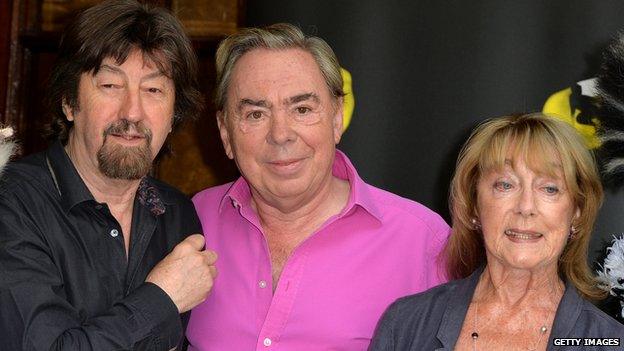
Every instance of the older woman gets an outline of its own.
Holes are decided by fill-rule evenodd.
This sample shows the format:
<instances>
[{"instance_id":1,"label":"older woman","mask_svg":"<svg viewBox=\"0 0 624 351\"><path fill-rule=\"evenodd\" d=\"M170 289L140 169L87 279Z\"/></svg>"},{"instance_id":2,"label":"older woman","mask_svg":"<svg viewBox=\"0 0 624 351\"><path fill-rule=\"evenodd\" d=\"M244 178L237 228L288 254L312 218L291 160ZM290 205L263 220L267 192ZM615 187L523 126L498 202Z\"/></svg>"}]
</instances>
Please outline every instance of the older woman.
<instances>
[{"instance_id":1,"label":"older woman","mask_svg":"<svg viewBox=\"0 0 624 351\"><path fill-rule=\"evenodd\" d=\"M567 343L566 349L591 349L584 340L560 341L556 338L614 338L614 341L599 341L623 345L624 327L588 302L605 296L598 290L586 262L586 252L591 231L602 197L602 189L593 158L575 131L566 124L539 114L530 114L489 120L475 130L461 152L452 184L450 197L453 222L453 232L445 249L448 277L455 280L422 293L399 299L387 310L379 323L370 350L549 350L561 343Z\"/></svg>"}]
</instances>

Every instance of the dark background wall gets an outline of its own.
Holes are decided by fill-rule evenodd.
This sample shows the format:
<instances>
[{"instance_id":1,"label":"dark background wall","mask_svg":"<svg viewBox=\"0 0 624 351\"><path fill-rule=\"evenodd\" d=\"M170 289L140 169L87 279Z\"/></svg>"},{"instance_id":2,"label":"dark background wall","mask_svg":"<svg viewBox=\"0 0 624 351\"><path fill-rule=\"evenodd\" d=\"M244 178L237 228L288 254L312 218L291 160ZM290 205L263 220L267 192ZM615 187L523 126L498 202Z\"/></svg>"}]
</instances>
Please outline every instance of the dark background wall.
<instances>
[{"instance_id":1,"label":"dark background wall","mask_svg":"<svg viewBox=\"0 0 624 351\"><path fill-rule=\"evenodd\" d=\"M600 52L619 29L624 28L624 1L538 0L507 1L495 0L473 1L404 1L254 0L247 3L246 23L251 26L282 22L297 23L306 33L321 36L333 47L342 65L352 73L356 105L352 123L339 147L348 154L365 180L375 185L423 203L441 214L448 220L447 191L459 147L475 124L485 119L515 112L539 111L548 95L595 74L599 66ZM604 232L624 228L622 222L599 228ZM618 205L605 211L617 215L622 207Z\"/></svg>"}]
</instances>

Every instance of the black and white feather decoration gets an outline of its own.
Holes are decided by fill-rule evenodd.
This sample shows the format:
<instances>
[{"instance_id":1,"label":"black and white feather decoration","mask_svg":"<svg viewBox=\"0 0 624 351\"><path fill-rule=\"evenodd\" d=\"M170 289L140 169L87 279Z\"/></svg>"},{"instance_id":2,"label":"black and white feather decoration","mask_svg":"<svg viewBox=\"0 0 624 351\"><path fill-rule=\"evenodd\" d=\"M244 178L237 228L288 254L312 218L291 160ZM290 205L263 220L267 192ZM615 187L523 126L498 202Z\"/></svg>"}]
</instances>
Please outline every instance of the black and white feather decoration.
<instances>
[{"instance_id":1,"label":"black and white feather decoration","mask_svg":"<svg viewBox=\"0 0 624 351\"><path fill-rule=\"evenodd\" d=\"M624 184L624 31L615 38L604 52L601 69L597 83L597 132L601 145L598 151L598 159L601 165L601 172L606 187L621 188ZM615 301L611 308L614 317L624 323L624 235L619 238L614 237L611 247L607 248L606 254L601 269L597 271L599 286L610 294Z\"/></svg>"},{"instance_id":2,"label":"black and white feather decoration","mask_svg":"<svg viewBox=\"0 0 624 351\"><path fill-rule=\"evenodd\" d=\"M17 144L12 140L13 134L13 129L10 127L0 128L0 174L16 150Z\"/></svg>"},{"instance_id":3,"label":"black and white feather decoration","mask_svg":"<svg viewBox=\"0 0 624 351\"><path fill-rule=\"evenodd\" d=\"M618 319L624 318L624 235L619 238L614 237L612 244L607 250L607 255L602 266L602 270L598 270L596 279L600 288L606 291L612 296L616 298L619 302L620 308Z\"/></svg>"},{"instance_id":4,"label":"black and white feather decoration","mask_svg":"<svg viewBox=\"0 0 624 351\"><path fill-rule=\"evenodd\" d=\"M603 54L603 59L597 85L598 95L598 111L596 117L598 121L597 132L602 144L599 151L599 157L604 179L608 185L619 187L624 185L624 31L613 41Z\"/></svg>"}]
</instances>

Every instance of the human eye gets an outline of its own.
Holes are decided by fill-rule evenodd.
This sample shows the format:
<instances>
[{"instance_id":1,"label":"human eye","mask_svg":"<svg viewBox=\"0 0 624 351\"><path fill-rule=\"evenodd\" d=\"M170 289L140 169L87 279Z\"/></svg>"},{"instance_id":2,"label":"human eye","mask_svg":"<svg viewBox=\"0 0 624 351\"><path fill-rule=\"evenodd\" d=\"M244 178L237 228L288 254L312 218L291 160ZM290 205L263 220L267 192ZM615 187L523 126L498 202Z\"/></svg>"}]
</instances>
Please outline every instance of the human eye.
<instances>
[{"instance_id":1,"label":"human eye","mask_svg":"<svg viewBox=\"0 0 624 351\"><path fill-rule=\"evenodd\" d=\"M155 87L150 87L146 89L148 90L147 91L154 94L161 93L163 92L163 90L159 88Z\"/></svg>"},{"instance_id":2,"label":"human eye","mask_svg":"<svg viewBox=\"0 0 624 351\"><path fill-rule=\"evenodd\" d=\"M113 89L117 89L121 88L121 85L117 83L107 82L104 82L99 84L99 86L103 89L108 90Z\"/></svg>"},{"instance_id":3,"label":"human eye","mask_svg":"<svg viewBox=\"0 0 624 351\"><path fill-rule=\"evenodd\" d=\"M542 188L545 193L549 195L555 195L559 193L560 191L559 187L555 185L545 185L547 186L543 186Z\"/></svg>"},{"instance_id":4,"label":"human eye","mask_svg":"<svg viewBox=\"0 0 624 351\"><path fill-rule=\"evenodd\" d=\"M296 121L305 125L311 125L319 122L323 115L316 107L307 104L305 105L300 105L296 106L291 109L291 117Z\"/></svg>"},{"instance_id":5,"label":"human eye","mask_svg":"<svg viewBox=\"0 0 624 351\"><path fill-rule=\"evenodd\" d=\"M260 120L263 116L263 115L262 111L256 110L254 111L252 111L246 114L246 119L248 120L255 121Z\"/></svg>"},{"instance_id":6,"label":"human eye","mask_svg":"<svg viewBox=\"0 0 624 351\"><path fill-rule=\"evenodd\" d=\"M299 115L304 115L310 112L311 110L312 109L306 106L297 106L299 107L295 107L295 112Z\"/></svg>"},{"instance_id":7,"label":"human eye","mask_svg":"<svg viewBox=\"0 0 624 351\"><path fill-rule=\"evenodd\" d=\"M511 190L513 187L513 186L510 182L502 180L498 180L494 182L494 187L496 190L504 192L507 191Z\"/></svg>"}]
</instances>

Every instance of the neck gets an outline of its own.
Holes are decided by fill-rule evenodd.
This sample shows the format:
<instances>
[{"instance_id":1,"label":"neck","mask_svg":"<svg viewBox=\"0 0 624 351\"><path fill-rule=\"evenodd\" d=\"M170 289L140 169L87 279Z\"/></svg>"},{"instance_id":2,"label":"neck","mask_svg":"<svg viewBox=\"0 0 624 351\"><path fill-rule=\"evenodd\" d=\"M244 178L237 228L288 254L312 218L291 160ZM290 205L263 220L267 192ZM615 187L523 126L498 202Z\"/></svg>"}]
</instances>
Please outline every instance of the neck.
<instances>
[{"instance_id":1,"label":"neck","mask_svg":"<svg viewBox=\"0 0 624 351\"><path fill-rule=\"evenodd\" d=\"M87 152L82 148L76 148L72 146L72 141L71 137L65 149L69 157L80 176L91 193L97 202L106 203L112 208L132 208L136 192L141 180L130 180L112 179L107 177L100 172L98 165L91 162L91 158L83 154Z\"/></svg>"},{"instance_id":2,"label":"neck","mask_svg":"<svg viewBox=\"0 0 624 351\"><path fill-rule=\"evenodd\" d=\"M564 285L558 274L556 263L531 270L511 268L502 264L493 263L488 259L488 264L482 274L473 298L477 302L487 302L500 303L509 306L532 305L538 304L541 305L557 306L562 296L565 289Z\"/></svg>"},{"instance_id":3,"label":"neck","mask_svg":"<svg viewBox=\"0 0 624 351\"><path fill-rule=\"evenodd\" d=\"M330 217L339 213L345 206L348 200L349 192L349 183L330 174L326 182L317 190L308 192L304 195L286 199L268 199L252 189L252 206L257 213L264 228L269 230L276 229L282 232L296 232L302 230L308 231L316 229Z\"/></svg>"}]
</instances>

